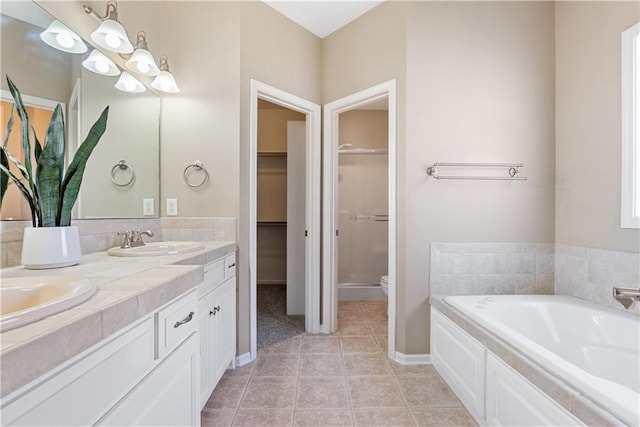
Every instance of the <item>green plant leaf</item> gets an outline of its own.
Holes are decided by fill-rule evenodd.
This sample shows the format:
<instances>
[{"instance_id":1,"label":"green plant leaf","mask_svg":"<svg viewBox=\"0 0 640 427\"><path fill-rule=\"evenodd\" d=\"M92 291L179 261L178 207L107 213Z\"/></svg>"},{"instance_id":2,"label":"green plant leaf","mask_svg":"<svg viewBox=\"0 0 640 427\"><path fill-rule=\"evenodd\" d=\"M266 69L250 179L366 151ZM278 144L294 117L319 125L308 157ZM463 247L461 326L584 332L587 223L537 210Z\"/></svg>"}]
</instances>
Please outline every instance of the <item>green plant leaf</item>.
<instances>
[{"instance_id":1,"label":"green plant leaf","mask_svg":"<svg viewBox=\"0 0 640 427\"><path fill-rule=\"evenodd\" d=\"M21 120L22 139L23 149L25 156L24 164L25 170L23 174L28 181L29 185L33 194L37 195L37 191L35 187L34 178L32 173L31 156L31 150L29 138L29 121L22 99L20 92L10 78L7 75L7 80L8 86L15 103L18 114Z\"/></svg>"},{"instance_id":2,"label":"green plant leaf","mask_svg":"<svg viewBox=\"0 0 640 427\"><path fill-rule=\"evenodd\" d=\"M40 210L42 217L42 226L47 227L53 227L57 225L57 218L59 210L60 188L63 176L65 143L64 124L62 109L59 103L54 110L52 117L47 130L44 147L40 155L37 159L36 182Z\"/></svg>"},{"instance_id":3,"label":"green plant leaf","mask_svg":"<svg viewBox=\"0 0 640 427\"><path fill-rule=\"evenodd\" d=\"M7 125L6 133L4 138L3 145L1 146L5 147L7 146L11 131L14 122L15 104L12 104L12 106L10 116Z\"/></svg>"},{"instance_id":4,"label":"green plant leaf","mask_svg":"<svg viewBox=\"0 0 640 427\"><path fill-rule=\"evenodd\" d=\"M34 141L34 151L36 162L37 162L42 152L42 146L36 134L35 130L32 125L32 130Z\"/></svg>"},{"instance_id":5,"label":"green plant leaf","mask_svg":"<svg viewBox=\"0 0 640 427\"><path fill-rule=\"evenodd\" d=\"M11 172L8 167L0 162L0 172L5 175L12 180L14 184L18 187L29 204L32 216L32 223L35 228L38 223L37 207L31 194L27 188L16 175ZM3 146L3 154L6 150L5 151Z\"/></svg>"},{"instance_id":6,"label":"green plant leaf","mask_svg":"<svg viewBox=\"0 0 640 427\"><path fill-rule=\"evenodd\" d=\"M104 133L106 129L109 107L107 106L98 119L91 128L87 136L76 152L74 157L67 170L61 189L62 200L58 226L69 226L71 219L71 212L77 198L82 180L83 173L88 159L93 150Z\"/></svg>"},{"instance_id":7,"label":"green plant leaf","mask_svg":"<svg viewBox=\"0 0 640 427\"><path fill-rule=\"evenodd\" d=\"M27 172L25 166L14 156L10 153L6 147L0 147L0 149L7 157L11 162L13 162L16 167L26 179Z\"/></svg>"},{"instance_id":8,"label":"green plant leaf","mask_svg":"<svg viewBox=\"0 0 640 427\"><path fill-rule=\"evenodd\" d=\"M2 173L0 175L0 209L6 192L8 188L9 179L9 175ZM15 108L12 104L11 113L7 125L6 134L2 146L4 149L7 145L14 120L14 110ZM9 167L9 161L7 156L4 150L0 150L0 162L8 171Z\"/></svg>"}]
</instances>

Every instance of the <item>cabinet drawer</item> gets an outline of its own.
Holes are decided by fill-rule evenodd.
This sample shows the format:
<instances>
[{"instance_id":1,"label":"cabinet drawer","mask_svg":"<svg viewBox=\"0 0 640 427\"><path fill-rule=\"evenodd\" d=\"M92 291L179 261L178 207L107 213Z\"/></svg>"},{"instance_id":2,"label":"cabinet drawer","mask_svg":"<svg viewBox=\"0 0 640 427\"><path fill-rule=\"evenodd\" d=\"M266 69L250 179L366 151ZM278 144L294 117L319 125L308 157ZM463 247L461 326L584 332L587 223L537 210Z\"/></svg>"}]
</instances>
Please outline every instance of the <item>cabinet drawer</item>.
<instances>
[{"instance_id":1,"label":"cabinet drawer","mask_svg":"<svg viewBox=\"0 0 640 427\"><path fill-rule=\"evenodd\" d=\"M198 309L198 292L195 290L171 303L156 313L157 339L156 357L161 358L176 347L194 332L198 330L198 321L197 317Z\"/></svg>"},{"instance_id":2,"label":"cabinet drawer","mask_svg":"<svg viewBox=\"0 0 640 427\"><path fill-rule=\"evenodd\" d=\"M225 267L225 263L223 259L220 259L208 264L204 267L204 281L198 288L198 297L202 298L218 286L224 280L226 268Z\"/></svg>"},{"instance_id":3,"label":"cabinet drawer","mask_svg":"<svg viewBox=\"0 0 640 427\"><path fill-rule=\"evenodd\" d=\"M224 259L224 279L235 276L236 266L236 259L235 252L226 256Z\"/></svg>"}]
</instances>

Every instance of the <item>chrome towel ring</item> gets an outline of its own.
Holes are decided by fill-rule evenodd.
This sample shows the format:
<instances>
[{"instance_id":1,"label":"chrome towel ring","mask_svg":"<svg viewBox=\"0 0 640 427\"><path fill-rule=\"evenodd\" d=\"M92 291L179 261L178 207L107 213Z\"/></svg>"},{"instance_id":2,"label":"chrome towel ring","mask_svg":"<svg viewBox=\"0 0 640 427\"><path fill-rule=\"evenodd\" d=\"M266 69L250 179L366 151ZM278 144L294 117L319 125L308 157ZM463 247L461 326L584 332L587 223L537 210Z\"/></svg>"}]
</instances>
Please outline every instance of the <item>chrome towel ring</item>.
<instances>
[{"instance_id":1,"label":"chrome towel ring","mask_svg":"<svg viewBox=\"0 0 640 427\"><path fill-rule=\"evenodd\" d=\"M208 182L209 178L209 174L207 170L204 166L202 162L197 159L195 162L189 165L184 169L183 174L183 178L185 183L190 187L194 188L198 188L204 186ZM195 184L189 181L189 176L194 172L203 172L203 177L201 182Z\"/></svg>"},{"instance_id":2,"label":"chrome towel ring","mask_svg":"<svg viewBox=\"0 0 640 427\"><path fill-rule=\"evenodd\" d=\"M136 177L135 172L131 166L124 160L120 160L111 170L111 180L113 184L119 187L126 187L130 185L134 182ZM119 183L116 179L116 173L118 170L123 171L129 171L130 176L129 180L123 183Z\"/></svg>"}]
</instances>

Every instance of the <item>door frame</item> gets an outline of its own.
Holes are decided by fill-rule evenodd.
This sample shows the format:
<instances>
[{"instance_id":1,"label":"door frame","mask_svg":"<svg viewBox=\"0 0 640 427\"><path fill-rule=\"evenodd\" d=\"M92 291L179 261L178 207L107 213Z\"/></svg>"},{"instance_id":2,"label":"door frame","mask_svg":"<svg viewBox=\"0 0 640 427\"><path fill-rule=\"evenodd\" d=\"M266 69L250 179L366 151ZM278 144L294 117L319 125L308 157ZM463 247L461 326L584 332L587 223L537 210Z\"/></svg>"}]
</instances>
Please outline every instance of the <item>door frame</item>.
<instances>
[{"instance_id":1,"label":"door frame","mask_svg":"<svg viewBox=\"0 0 640 427\"><path fill-rule=\"evenodd\" d=\"M306 165L307 187L305 207L306 214L305 224L308 232L305 245L305 330L310 333L320 333L320 228L321 170L321 107L317 104L251 78L250 85L250 134L249 189L250 193L249 210L249 237L250 301L250 349L252 361L257 355L257 142L258 120L258 99L262 99L306 115Z\"/></svg>"},{"instance_id":2,"label":"door frame","mask_svg":"<svg viewBox=\"0 0 640 427\"><path fill-rule=\"evenodd\" d=\"M323 333L334 333L337 327L337 199L338 147L339 143L338 126L338 115L383 98L388 97L388 199L389 216L388 239L388 275L389 279L388 302L388 357L395 360L396 290L396 253L397 231L396 181L397 183L396 136L397 121L396 114L396 80L393 79L334 101L324 105L323 150L323 291L323 319L328 320L323 323Z\"/></svg>"}]
</instances>

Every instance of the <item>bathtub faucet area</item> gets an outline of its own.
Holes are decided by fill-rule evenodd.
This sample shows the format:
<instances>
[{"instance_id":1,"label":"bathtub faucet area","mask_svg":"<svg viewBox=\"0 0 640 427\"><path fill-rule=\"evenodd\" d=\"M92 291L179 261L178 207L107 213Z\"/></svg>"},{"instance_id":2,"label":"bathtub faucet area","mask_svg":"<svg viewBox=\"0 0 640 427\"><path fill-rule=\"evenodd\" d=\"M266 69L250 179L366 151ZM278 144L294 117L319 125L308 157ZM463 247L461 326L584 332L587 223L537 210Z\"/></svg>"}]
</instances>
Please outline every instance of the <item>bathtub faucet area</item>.
<instances>
[{"instance_id":1,"label":"bathtub faucet area","mask_svg":"<svg viewBox=\"0 0 640 427\"><path fill-rule=\"evenodd\" d=\"M613 296L619 303L625 307L625 309L629 309L633 306L636 301L640 301L640 289L623 288L613 287Z\"/></svg>"}]
</instances>

